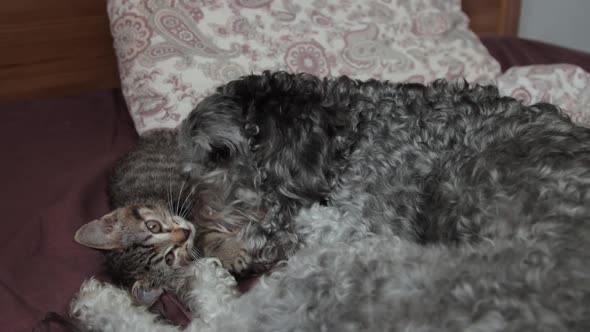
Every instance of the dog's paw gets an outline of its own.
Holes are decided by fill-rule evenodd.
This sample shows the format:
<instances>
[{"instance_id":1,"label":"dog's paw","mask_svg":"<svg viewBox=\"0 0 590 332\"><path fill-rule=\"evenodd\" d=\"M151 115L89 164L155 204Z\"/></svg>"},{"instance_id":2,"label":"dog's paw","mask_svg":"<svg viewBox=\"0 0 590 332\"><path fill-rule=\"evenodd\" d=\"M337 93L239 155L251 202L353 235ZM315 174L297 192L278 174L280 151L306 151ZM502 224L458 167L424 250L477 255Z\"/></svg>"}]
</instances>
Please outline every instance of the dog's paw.
<instances>
[{"instance_id":1,"label":"dog's paw","mask_svg":"<svg viewBox=\"0 0 590 332\"><path fill-rule=\"evenodd\" d=\"M194 263L191 273L184 279L185 285L177 294L190 310L194 313L198 313L200 322L207 323L217 315L225 310L227 304L238 296L237 283L233 276L228 270L224 268L221 261L217 258L202 258Z\"/></svg>"},{"instance_id":2,"label":"dog's paw","mask_svg":"<svg viewBox=\"0 0 590 332\"><path fill-rule=\"evenodd\" d=\"M115 304L127 307L132 305L133 301L129 293L124 290L107 283L101 282L93 278L84 281L81 286L80 291L72 302L72 313L78 309L83 310L88 310L89 308L101 310L101 306L107 308L112 308L111 304Z\"/></svg>"},{"instance_id":3,"label":"dog's paw","mask_svg":"<svg viewBox=\"0 0 590 332\"><path fill-rule=\"evenodd\" d=\"M105 317L109 317L114 321L124 320L123 314L135 311L132 298L128 292L124 290L107 283L101 282L93 278L83 282L79 292L70 304L70 316L75 318L85 326L90 329L101 326ZM113 329L104 329L108 331Z\"/></svg>"}]
</instances>

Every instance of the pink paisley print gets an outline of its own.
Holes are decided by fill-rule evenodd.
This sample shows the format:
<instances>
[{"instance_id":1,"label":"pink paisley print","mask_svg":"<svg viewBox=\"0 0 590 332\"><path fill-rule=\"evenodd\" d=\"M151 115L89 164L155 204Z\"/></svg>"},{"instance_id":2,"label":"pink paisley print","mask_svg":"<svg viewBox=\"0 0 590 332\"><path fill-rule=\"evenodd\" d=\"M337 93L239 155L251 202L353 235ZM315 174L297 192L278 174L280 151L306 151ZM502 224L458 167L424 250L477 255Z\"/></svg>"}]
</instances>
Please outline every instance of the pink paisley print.
<instances>
[{"instance_id":1,"label":"pink paisley print","mask_svg":"<svg viewBox=\"0 0 590 332\"><path fill-rule=\"evenodd\" d=\"M232 32L236 34L240 34L250 38L254 36L255 32L253 27L247 19L242 17L238 17L231 22L231 28Z\"/></svg>"},{"instance_id":2,"label":"pink paisley print","mask_svg":"<svg viewBox=\"0 0 590 332\"><path fill-rule=\"evenodd\" d=\"M510 94L512 97L521 101L525 104L530 104L532 100L532 97L530 93L527 89L523 87L519 87L519 88L514 89Z\"/></svg>"},{"instance_id":3,"label":"pink paisley print","mask_svg":"<svg viewBox=\"0 0 590 332\"><path fill-rule=\"evenodd\" d=\"M254 9L252 8L259 8L264 7L269 5L273 0L235 0L238 5L242 7Z\"/></svg>"},{"instance_id":4,"label":"pink paisley print","mask_svg":"<svg viewBox=\"0 0 590 332\"><path fill-rule=\"evenodd\" d=\"M542 102L548 102L557 105L575 121L586 126L590 126L590 113L587 106L590 105L590 73L585 72L582 68L571 65L564 64L562 65L540 65L510 68L505 74L499 76L497 80L498 86L503 93L520 100L525 104L532 104Z\"/></svg>"},{"instance_id":5,"label":"pink paisley print","mask_svg":"<svg viewBox=\"0 0 590 332\"><path fill-rule=\"evenodd\" d=\"M459 80L464 76L465 68L465 64L462 62L454 58L450 58L447 62L448 70L445 76L446 80Z\"/></svg>"},{"instance_id":6,"label":"pink paisley print","mask_svg":"<svg viewBox=\"0 0 590 332\"><path fill-rule=\"evenodd\" d=\"M188 15L196 22L198 22L205 17L202 11L198 8L192 8L188 11Z\"/></svg>"},{"instance_id":7,"label":"pink paisley print","mask_svg":"<svg viewBox=\"0 0 590 332\"><path fill-rule=\"evenodd\" d=\"M580 110L576 111L569 111L567 112L571 119L575 122L584 126L589 127L590 127L590 112L583 110Z\"/></svg>"},{"instance_id":8,"label":"pink paisley print","mask_svg":"<svg viewBox=\"0 0 590 332\"><path fill-rule=\"evenodd\" d=\"M342 58L347 64L355 69L366 70L370 70L377 66L381 60L382 70L390 72L404 72L411 68L412 64L408 56L401 52L389 46L387 41L379 39L379 27L375 24L369 24L365 29L357 31L350 31L345 34L345 46L341 54ZM374 74L374 78L382 78L382 72Z\"/></svg>"},{"instance_id":9,"label":"pink paisley print","mask_svg":"<svg viewBox=\"0 0 590 332\"><path fill-rule=\"evenodd\" d=\"M312 11L310 14L310 18L311 22L312 22L318 26L323 27L328 27L332 26L332 19L316 11Z\"/></svg>"},{"instance_id":10,"label":"pink paisley print","mask_svg":"<svg viewBox=\"0 0 590 332\"><path fill-rule=\"evenodd\" d=\"M150 45L150 38L152 35L152 31L148 26L145 18L132 13L128 13L121 16L116 20L113 23L111 28L113 33L115 50L120 61L125 62L133 60L136 57Z\"/></svg>"},{"instance_id":11,"label":"pink paisley print","mask_svg":"<svg viewBox=\"0 0 590 332\"><path fill-rule=\"evenodd\" d=\"M258 73L263 70L282 70L311 73L320 76L350 75L360 79L376 78L397 81L415 81L426 82L442 77L490 82L499 74L499 66L467 27L468 19L460 10L460 0L224 0L107 0L109 17L119 64L124 94L139 133L158 127L175 127L197 103L217 86L248 73ZM146 71L150 73L149 80L145 76Z\"/></svg>"},{"instance_id":12,"label":"pink paisley print","mask_svg":"<svg viewBox=\"0 0 590 332\"><path fill-rule=\"evenodd\" d=\"M326 76L330 74L330 70L328 63L323 47L313 40L308 42L303 42L294 44L289 47L285 56L285 61L292 72L302 72L322 76Z\"/></svg>"},{"instance_id":13,"label":"pink paisley print","mask_svg":"<svg viewBox=\"0 0 590 332\"><path fill-rule=\"evenodd\" d=\"M273 17L275 17L278 21L287 22L291 22L295 20L296 18L296 14L294 13L289 12L285 11L277 11L272 13Z\"/></svg>"},{"instance_id":14,"label":"pink paisley print","mask_svg":"<svg viewBox=\"0 0 590 332\"><path fill-rule=\"evenodd\" d=\"M220 57L233 56L237 50L235 48L229 52L217 47L198 30L190 28L188 23L179 15L174 10L163 9L156 12L154 16L155 25L164 36L168 37L168 40L182 47L184 47L202 56L209 57Z\"/></svg>"},{"instance_id":15,"label":"pink paisley print","mask_svg":"<svg viewBox=\"0 0 590 332\"><path fill-rule=\"evenodd\" d=\"M375 40L379 33L378 25L372 24L368 24L365 29L346 32L344 37L345 43L345 47L342 52L342 58L352 67L359 69L368 69L374 65L374 58L380 45Z\"/></svg>"},{"instance_id":16,"label":"pink paisley print","mask_svg":"<svg viewBox=\"0 0 590 332\"><path fill-rule=\"evenodd\" d=\"M222 80L227 81L238 79L240 77L247 74L243 69L242 67L236 64L232 63L228 63L221 67L219 71Z\"/></svg>"},{"instance_id":17,"label":"pink paisley print","mask_svg":"<svg viewBox=\"0 0 590 332\"><path fill-rule=\"evenodd\" d=\"M368 14L368 16L379 21L384 22L394 20L395 16L395 11L389 8L390 6L374 1L369 4L370 8Z\"/></svg>"},{"instance_id":18,"label":"pink paisley print","mask_svg":"<svg viewBox=\"0 0 590 332\"><path fill-rule=\"evenodd\" d=\"M146 52L149 57L155 59L165 59L171 57L178 56L182 56L182 51L178 48L172 45L168 44L159 44L161 45L156 45L152 47Z\"/></svg>"},{"instance_id":19,"label":"pink paisley print","mask_svg":"<svg viewBox=\"0 0 590 332\"><path fill-rule=\"evenodd\" d=\"M136 113L131 114L140 121L136 122L136 126L141 127L143 131L150 129L143 120L146 119L154 119L158 122L164 122L167 120L172 120L177 121L180 119L180 115L174 112L176 106L170 103L169 97L149 86L141 86L141 87L130 92L129 97L132 101L140 106Z\"/></svg>"},{"instance_id":20,"label":"pink paisley print","mask_svg":"<svg viewBox=\"0 0 590 332\"><path fill-rule=\"evenodd\" d=\"M404 80L403 81L403 82L408 83L418 83L425 84L426 82L425 77L420 75L413 75Z\"/></svg>"},{"instance_id":21,"label":"pink paisley print","mask_svg":"<svg viewBox=\"0 0 590 332\"><path fill-rule=\"evenodd\" d=\"M414 30L417 35L421 35L430 36L440 35L446 32L450 29L451 25L448 17L439 13L421 13L414 22Z\"/></svg>"},{"instance_id":22,"label":"pink paisley print","mask_svg":"<svg viewBox=\"0 0 590 332\"><path fill-rule=\"evenodd\" d=\"M171 92L176 95L176 99L179 101L182 101L186 99L190 100L193 105L196 105L199 99L199 97L195 90L192 88L192 84L184 82L182 76L176 74L172 74L163 82L171 85Z\"/></svg>"},{"instance_id":23,"label":"pink paisley print","mask_svg":"<svg viewBox=\"0 0 590 332\"><path fill-rule=\"evenodd\" d=\"M221 82L233 80L238 78L246 74L246 71L239 65L235 63L224 61L223 60L207 64L200 64L199 67L203 72L204 76L212 80Z\"/></svg>"}]
</instances>

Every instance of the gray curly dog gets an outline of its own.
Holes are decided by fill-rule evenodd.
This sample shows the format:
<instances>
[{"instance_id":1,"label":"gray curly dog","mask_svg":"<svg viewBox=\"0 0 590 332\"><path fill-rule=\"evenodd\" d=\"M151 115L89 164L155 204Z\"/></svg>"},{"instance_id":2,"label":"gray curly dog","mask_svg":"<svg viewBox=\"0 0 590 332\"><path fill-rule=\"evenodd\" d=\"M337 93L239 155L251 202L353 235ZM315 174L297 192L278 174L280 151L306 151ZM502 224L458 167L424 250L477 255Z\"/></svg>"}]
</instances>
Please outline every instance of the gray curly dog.
<instances>
[{"instance_id":1,"label":"gray curly dog","mask_svg":"<svg viewBox=\"0 0 590 332\"><path fill-rule=\"evenodd\" d=\"M216 178L211 185L223 199L230 219L214 221L239 231L241 240L253 258L251 270L263 270L280 263L249 292L237 298L232 280L212 258L199 261L182 276L186 282L178 291L191 309L201 314L186 329L196 331L590 331L590 130L572 123L557 107L547 104L525 106L513 98L500 96L496 87L438 81L429 85L392 83L372 80L363 82L344 77L322 80L310 75L278 72L247 76L223 86L199 104L182 125L179 140L187 161L186 168L196 180ZM71 310L88 328L113 331L174 331L178 328L158 322L152 314L131 305L124 292L93 280L85 283Z\"/></svg>"}]
</instances>

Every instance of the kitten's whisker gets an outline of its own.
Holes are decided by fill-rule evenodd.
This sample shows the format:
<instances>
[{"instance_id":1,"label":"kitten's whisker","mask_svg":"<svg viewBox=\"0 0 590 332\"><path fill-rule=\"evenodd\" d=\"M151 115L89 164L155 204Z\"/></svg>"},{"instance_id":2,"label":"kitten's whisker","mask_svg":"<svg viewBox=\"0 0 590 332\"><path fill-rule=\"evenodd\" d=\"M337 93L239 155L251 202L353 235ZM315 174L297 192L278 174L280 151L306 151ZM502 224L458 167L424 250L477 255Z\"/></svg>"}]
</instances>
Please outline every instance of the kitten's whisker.
<instances>
[{"instance_id":1,"label":"kitten's whisker","mask_svg":"<svg viewBox=\"0 0 590 332\"><path fill-rule=\"evenodd\" d=\"M198 248L194 247L193 248L191 251L191 254L195 259L196 260L203 258L201 254L201 253Z\"/></svg>"},{"instance_id":2,"label":"kitten's whisker","mask_svg":"<svg viewBox=\"0 0 590 332\"><path fill-rule=\"evenodd\" d=\"M169 211L172 213L173 209L172 211L172 185L171 172L169 172L169 184L167 196L168 196L168 201L167 203Z\"/></svg>"},{"instance_id":3,"label":"kitten's whisker","mask_svg":"<svg viewBox=\"0 0 590 332\"><path fill-rule=\"evenodd\" d=\"M185 218L189 210L190 212L190 206L191 208L192 204L188 199L194 194L196 187L197 186L193 186L189 193L185 198L180 209L179 213L182 218ZM189 204L186 209L188 210L183 210L185 209L185 205L187 202L187 200Z\"/></svg>"},{"instance_id":4,"label":"kitten's whisker","mask_svg":"<svg viewBox=\"0 0 590 332\"><path fill-rule=\"evenodd\" d=\"M185 207L184 211L181 211L180 216L181 217L186 220L188 216L189 218L189 214L192 210L193 205L194 204L190 203ZM190 219L188 219L188 220L192 220Z\"/></svg>"},{"instance_id":5,"label":"kitten's whisker","mask_svg":"<svg viewBox=\"0 0 590 332\"><path fill-rule=\"evenodd\" d=\"M189 213L194 205L195 202L187 199L191 196L198 190L201 185L202 187L202 183L198 182L200 183L198 183L192 187L191 191L187 197L185 198L185 202L189 204L185 207L184 212L181 208L180 214L181 212L180 217L181 217L186 219L187 213ZM183 207L184 205L186 203L183 203Z\"/></svg>"},{"instance_id":6,"label":"kitten's whisker","mask_svg":"<svg viewBox=\"0 0 590 332\"><path fill-rule=\"evenodd\" d=\"M190 252L190 255L195 259L193 260L197 260L201 258L202 258L199 249L195 247L194 246Z\"/></svg>"},{"instance_id":7,"label":"kitten's whisker","mask_svg":"<svg viewBox=\"0 0 590 332\"><path fill-rule=\"evenodd\" d=\"M180 206L180 201L183 190L186 183L186 179L183 179L183 181L181 187L179 191L178 198L176 202L174 213L175 215L179 215L179 211L178 210Z\"/></svg>"}]
</instances>

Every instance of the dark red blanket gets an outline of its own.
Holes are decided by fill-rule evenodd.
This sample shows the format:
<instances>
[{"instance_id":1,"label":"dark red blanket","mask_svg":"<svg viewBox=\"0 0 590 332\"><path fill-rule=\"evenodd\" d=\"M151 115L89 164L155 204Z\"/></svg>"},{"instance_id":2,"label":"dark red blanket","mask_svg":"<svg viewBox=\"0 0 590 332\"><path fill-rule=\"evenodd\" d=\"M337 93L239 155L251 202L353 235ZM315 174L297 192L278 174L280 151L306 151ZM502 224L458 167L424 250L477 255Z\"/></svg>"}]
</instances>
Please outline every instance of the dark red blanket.
<instances>
[{"instance_id":1,"label":"dark red blanket","mask_svg":"<svg viewBox=\"0 0 590 332\"><path fill-rule=\"evenodd\" d=\"M0 165L0 181L4 188L2 192L2 224L0 236L0 329L4 331L30 331L33 325L49 311L64 312L69 299L79 287L83 279L101 272L101 253L83 248L73 242L73 234L81 224L105 213L108 208L105 190L107 174L114 161L132 146L136 139L134 128L121 98L110 92L102 92L77 97L3 105L0 113L4 118L0 132L0 141L3 161Z\"/></svg>"}]
</instances>

